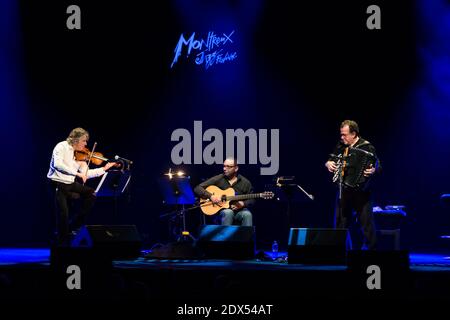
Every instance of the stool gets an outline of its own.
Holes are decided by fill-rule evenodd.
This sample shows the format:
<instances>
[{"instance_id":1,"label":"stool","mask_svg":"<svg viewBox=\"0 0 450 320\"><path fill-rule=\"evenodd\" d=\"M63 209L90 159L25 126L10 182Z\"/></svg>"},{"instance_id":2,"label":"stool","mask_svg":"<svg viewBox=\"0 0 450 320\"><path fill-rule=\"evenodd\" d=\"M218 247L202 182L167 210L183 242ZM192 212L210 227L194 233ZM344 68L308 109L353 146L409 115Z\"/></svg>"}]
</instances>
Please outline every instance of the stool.
<instances>
[{"instance_id":1,"label":"stool","mask_svg":"<svg viewBox=\"0 0 450 320\"><path fill-rule=\"evenodd\" d=\"M68 195L67 199L68 201L68 205L69 207L73 207L74 201L80 199L81 195L79 193L73 192L69 192ZM55 191L54 202L55 216L59 215L58 214L58 206L56 197L57 189L56 187Z\"/></svg>"},{"instance_id":2,"label":"stool","mask_svg":"<svg viewBox=\"0 0 450 320\"><path fill-rule=\"evenodd\" d=\"M450 242L450 235L443 235L439 238L444 239L448 239ZM450 260L450 256L447 256L442 259L446 260Z\"/></svg>"},{"instance_id":3,"label":"stool","mask_svg":"<svg viewBox=\"0 0 450 320\"><path fill-rule=\"evenodd\" d=\"M441 203L441 207L442 207L448 210L450 209L450 194L442 194L440 198ZM443 239L447 239L447 241L450 241L450 235L443 235L439 238ZM448 257L444 257L445 260L450 260L450 256Z\"/></svg>"},{"instance_id":4,"label":"stool","mask_svg":"<svg viewBox=\"0 0 450 320\"><path fill-rule=\"evenodd\" d=\"M400 229L395 229L391 230L381 229L382 230L378 230L379 234L385 236L383 235L393 236L394 238L394 250L400 250Z\"/></svg>"}]
</instances>

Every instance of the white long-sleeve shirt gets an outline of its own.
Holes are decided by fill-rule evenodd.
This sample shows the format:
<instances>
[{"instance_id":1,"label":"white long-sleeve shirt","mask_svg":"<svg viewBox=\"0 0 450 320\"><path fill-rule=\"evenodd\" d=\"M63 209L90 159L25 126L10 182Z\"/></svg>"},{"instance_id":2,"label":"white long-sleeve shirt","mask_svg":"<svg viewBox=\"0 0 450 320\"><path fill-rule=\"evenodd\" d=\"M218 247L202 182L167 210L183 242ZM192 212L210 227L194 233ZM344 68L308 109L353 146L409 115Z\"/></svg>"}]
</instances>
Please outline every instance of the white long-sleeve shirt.
<instances>
[{"instance_id":1,"label":"white long-sleeve shirt","mask_svg":"<svg viewBox=\"0 0 450 320\"><path fill-rule=\"evenodd\" d=\"M74 148L66 141L62 141L57 144L54 149L52 155L49 171L46 178L52 179L51 180L67 184L74 183L77 172L86 172L87 164L83 161L76 161L74 155ZM102 168L98 168L96 169L89 169L87 172L87 177L90 178L97 177L103 175L106 171Z\"/></svg>"}]
</instances>

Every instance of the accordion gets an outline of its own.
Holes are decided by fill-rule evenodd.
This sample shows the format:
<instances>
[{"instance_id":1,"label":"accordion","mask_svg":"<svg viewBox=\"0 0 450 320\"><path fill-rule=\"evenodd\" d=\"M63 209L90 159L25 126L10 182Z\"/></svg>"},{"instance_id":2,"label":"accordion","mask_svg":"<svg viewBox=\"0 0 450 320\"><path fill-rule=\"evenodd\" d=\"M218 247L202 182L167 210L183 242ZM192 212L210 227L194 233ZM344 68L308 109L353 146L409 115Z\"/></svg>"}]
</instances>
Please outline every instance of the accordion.
<instances>
[{"instance_id":1,"label":"accordion","mask_svg":"<svg viewBox=\"0 0 450 320\"><path fill-rule=\"evenodd\" d=\"M338 182L343 170L342 182L344 186L357 189L365 189L368 185L370 177L364 177L364 171L372 166L372 167L376 167L377 159L373 153L357 148L350 148L347 155L340 154L338 155L333 155L333 159L337 165L337 169L333 177L333 182Z\"/></svg>"}]
</instances>

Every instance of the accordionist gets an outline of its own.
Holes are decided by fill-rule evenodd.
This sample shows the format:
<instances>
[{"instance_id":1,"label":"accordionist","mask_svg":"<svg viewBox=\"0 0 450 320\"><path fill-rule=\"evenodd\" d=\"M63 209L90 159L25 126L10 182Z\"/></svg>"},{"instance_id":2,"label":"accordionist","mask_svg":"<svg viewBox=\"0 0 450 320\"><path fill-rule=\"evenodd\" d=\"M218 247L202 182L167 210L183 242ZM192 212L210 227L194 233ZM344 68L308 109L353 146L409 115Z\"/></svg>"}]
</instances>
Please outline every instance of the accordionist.
<instances>
[{"instance_id":1,"label":"accordionist","mask_svg":"<svg viewBox=\"0 0 450 320\"><path fill-rule=\"evenodd\" d=\"M361 226L361 230L364 237L361 246L370 249L376 249L376 235L373 216L370 185L373 175L381 170L380 162L376 154L375 147L368 141L360 137L358 124L354 121L350 120L346 120L341 123L340 130L341 139L330 156L325 165L329 171L334 174L332 180L341 187L337 203L335 224L336 228L349 228L353 225L357 218ZM359 239L352 239L355 243L359 244Z\"/></svg>"}]
</instances>

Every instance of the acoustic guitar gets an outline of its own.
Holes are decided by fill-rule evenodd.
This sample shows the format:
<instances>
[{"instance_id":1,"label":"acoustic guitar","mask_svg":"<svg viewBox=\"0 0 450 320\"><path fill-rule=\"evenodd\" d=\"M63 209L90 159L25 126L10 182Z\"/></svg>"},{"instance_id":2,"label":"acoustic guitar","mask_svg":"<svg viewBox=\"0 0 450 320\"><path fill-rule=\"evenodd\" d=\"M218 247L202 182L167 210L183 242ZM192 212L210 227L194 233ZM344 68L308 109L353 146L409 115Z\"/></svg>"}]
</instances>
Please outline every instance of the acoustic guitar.
<instances>
[{"instance_id":1,"label":"acoustic guitar","mask_svg":"<svg viewBox=\"0 0 450 320\"><path fill-rule=\"evenodd\" d=\"M272 199L275 193L266 191L262 193L249 194L239 195L235 195L235 191L232 187L225 190L223 190L214 185L206 187L206 191L214 195L221 198L222 202L215 204L209 199L202 200L200 203L200 207L202 211L205 215L213 215L222 209L230 207L230 201L238 201L250 199Z\"/></svg>"}]
</instances>

